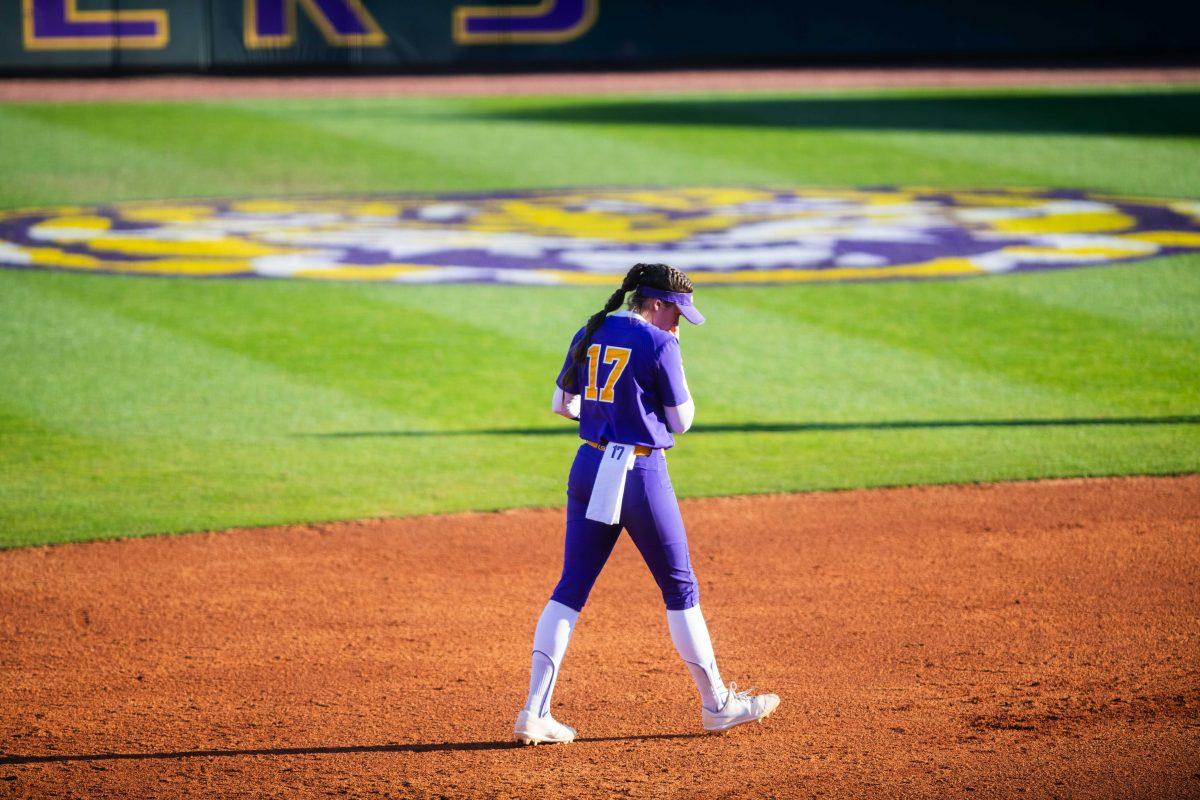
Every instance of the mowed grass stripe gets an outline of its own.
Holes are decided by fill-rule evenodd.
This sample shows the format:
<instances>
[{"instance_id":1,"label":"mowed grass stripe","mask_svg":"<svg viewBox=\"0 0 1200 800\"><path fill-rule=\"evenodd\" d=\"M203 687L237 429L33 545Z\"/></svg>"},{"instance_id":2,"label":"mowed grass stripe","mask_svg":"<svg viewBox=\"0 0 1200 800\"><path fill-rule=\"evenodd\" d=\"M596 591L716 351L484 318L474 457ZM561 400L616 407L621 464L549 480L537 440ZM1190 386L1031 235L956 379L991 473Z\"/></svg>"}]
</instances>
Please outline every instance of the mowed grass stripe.
<instances>
[{"instance_id":1,"label":"mowed grass stripe","mask_svg":"<svg viewBox=\"0 0 1200 800\"><path fill-rule=\"evenodd\" d=\"M216 346L154 322L134 318L128 309L103 307L101 291L88 302L64 296L58 289L71 286L85 294L89 281L95 286L140 279L89 276L77 285L68 276L31 273L1 273L0 330L9 357L0 362L0 375L7 390L5 401L46 426L65 433L101 435L118 438L129 435L166 435L190 438L253 439L266 431L340 428L350 423L400 427L410 424L405 417L316 381L307 381L254 357ZM178 317L201 315L203 306L194 297L176 305L163 302ZM149 285L157 284L164 299L183 284L143 279ZM210 293L208 302L220 301Z\"/></svg>"},{"instance_id":2,"label":"mowed grass stripe","mask_svg":"<svg viewBox=\"0 0 1200 800\"><path fill-rule=\"evenodd\" d=\"M50 418L88 421L96 435L110 436L113 408L129 407L116 447L99 448L86 436L64 445L63 472L21 480L19 494L27 498L8 514L12 542L239 524L561 503L563 474L574 446L572 429L546 409L551 381L571 332L601 298L597 291L514 287L341 287L306 283L169 281L137 278L10 273L3 280L60 283L78 296L55 312L76 322L63 328L68 339L102 334L106 314L190 316L201 331L238 328L225 334L243 343L269 343L313 298L337 309L334 327L350 324L350 340L373 341L351 319L372 317L403 320L408 307L423 308L439 299L437 326L468 314L498 311L499 327L522 332L516 336L520 358L544 359L544 364L513 372L515 389L501 394L472 386L459 398L433 371L426 373L446 400L439 418L383 416L375 403L322 402L306 415L280 413L279 398L323 396L319 376L271 378L277 368L227 349L172 332L188 346L171 354L183 363L200 365L199 378L165 374L205 390L205 359L197 360L190 348L247 361L251 368L219 371L239 403L180 409L151 391L110 390L99 384L69 387L75 400ZM1143 423L1112 426L1092 424L1105 404L752 307L739 310L740 295L792 295L786 306L823 307L832 302L859 310L878 286L706 290L707 311L715 322L701 329L684 329L686 357L701 411L698 432L686 436L670 459L681 495L1195 468L1197 426L1162 426L1148 413ZM139 351L158 328L143 321L117 335L108 353L84 352L95 362L133 365L139 375L158 374L161 360ZM510 341L471 330L472 360L482 378L506 368ZM386 385L387 348L368 347L347 356L367 386ZM319 344L327 332L324 314L305 317L297 336ZM81 520L75 500L59 503L54 498L93 497L95 520ZM953 283L908 284L909 291L944 297ZM115 501L124 488L146 499L132 508ZM530 434L506 433L509 425L530 425ZM189 432L188 413L208 414ZM284 335L275 344L290 352L296 343ZM940 335L937 316L920 322ZM10 292L4 295L25 306L29 299ZM81 315L77 297L90 298Z\"/></svg>"},{"instance_id":3,"label":"mowed grass stripe","mask_svg":"<svg viewBox=\"0 0 1200 800\"><path fill-rule=\"evenodd\" d=\"M436 186L464 185L474 188L550 187L555 186L646 184L677 182L689 174L703 174L708 182L769 182L778 178L777 174L741 160L742 150L688 148L682 144L694 134L672 137L661 131L649 136L639 135L640 129L598 125L567 125L448 113L432 116L412 115L402 106L382 108L346 117L336 113L318 114L309 124L378 144L403 140L404 145L434 163L452 163L458 168L447 175L431 176ZM272 106L272 112L281 118L304 120L311 107L296 108ZM471 182L457 181L456 173L470 173Z\"/></svg>"},{"instance_id":4,"label":"mowed grass stripe","mask_svg":"<svg viewBox=\"0 0 1200 800\"><path fill-rule=\"evenodd\" d=\"M72 200L271 194L689 182L815 183L876 185L883 183L1070 185L1118 191L1191 195L1200 183L1200 141L1190 126L1194 94L1180 92L1157 98L1158 107L1180 109L1162 122L1160 135L1081 135L1036 96L1008 95L1005 110L1028 116L1029 131L1012 132L979 115L977 131L931 128L938 108L953 110L963 95L928 93L907 99L926 111L895 119L895 129L873 125L870 110L895 115L896 97L869 95L756 97L748 105L765 109L766 121L738 109L748 104L733 96L673 103L657 98L628 99L617 106L608 98L470 98L233 102L193 104L28 105L0 108L11 155L0 199L6 205ZM1119 92L1078 94L1097 105L1129 99ZM686 123L661 124L673 105L689 110ZM37 134L55 127L68 138L46 147L58 137ZM817 104L829 118L805 112L806 104ZM20 165L46 163L62 168L27 170ZM21 124L36 126L29 136L21 136ZM859 118L839 110L843 106L858 109Z\"/></svg>"},{"instance_id":5,"label":"mowed grass stripe","mask_svg":"<svg viewBox=\"0 0 1200 800\"><path fill-rule=\"evenodd\" d=\"M553 126L567 134L580 128L643 141L662 141L677 151L686 150L700 159L718 153L794 181L862 184L930 182L954 185L956 179L1054 186L1055 176L1084 176L1066 184L1107 188L1123 184L1135 192L1152 185L1171 185L1174 194L1191 195L1200 175L1200 161L1196 157L1200 94L1187 87L1165 89L1080 91L1043 90L939 91L874 93L870 92L661 98L500 99L478 107L474 113L495 123L516 120ZM1125 110L1154 111L1153 122L1130 120Z\"/></svg>"},{"instance_id":6,"label":"mowed grass stripe","mask_svg":"<svg viewBox=\"0 0 1200 800\"><path fill-rule=\"evenodd\" d=\"M63 119L47 117L42 106L0 106L0 131L5 145L0 148L0 198L7 207L22 207L82 203L99 203L161 195L165 178L173 190L186 190L193 185L217 186L228 179L226 169L201 170L177 151L154 151L135 143L119 142L98 132L93 119L102 112L65 114Z\"/></svg>"},{"instance_id":7,"label":"mowed grass stripe","mask_svg":"<svg viewBox=\"0 0 1200 800\"><path fill-rule=\"evenodd\" d=\"M845 287L822 287L828 302L796 304L782 294L746 290L741 296L749 304L835 331L870 339L958 364L965 369L981 369L1017 383L1033 384L1092 398L1114 413L1148 407L1163 411L1186 411L1186 391L1200 382L1200 354L1196 340L1156 333L1107 315L1049 305L1035 298L987 290L988 282L1034 280L1039 276L1011 275L942 283L937 292L928 292L921 283L872 284L856 288L859 305L843 302ZM1149 277L1146 266L1128 276L1132 282ZM1102 268L1080 271L1077 280L1087 285L1091 273Z\"/></svg>"},{"instance_id":8,"label":"mowed grass stripe","mask_svg":"<svg viewBox=\"0 0 1200 800\"><path fill-rule=\"evenodd\" d=\"M1043 176L1036 171L1014 170L1001 161L973 164L961 158L933 152L917 158L888 132L861 135L851 130L774 127L740 127L704 124L663 126L643 124L543 123L552 147L563 148L569 141L587 137L604 142L586 162L587 166L565 176L568 183L624 184L673 183L697 180L687 176L703 176L704 180L719 183L747 183L763 185L840 185L923 184L944 182L948 176L971 172L976 184L1038 184ZM563 175L546 176L551 185L563 182ZM612 152L619 144L629 155Z\"/></svg>"},{"instance_id":9,"label":"mowed grass stripe","mask_svg":"<svg viewBox=\"0 0 1200 800\"><path fill-rule=\"evenodd\" d=\"M592 121L540 119L537 112L547 106L567 114L574 108L586 115L596 114L612 102L594 98L550 99L461 102L458 114L444 104L442 112L411 115L392 107L343 116L328 109L316 116L323 129L360 132L363 136L383 143L401 135L411 147L423 147L432 158L443 158L448 151L486 176L485 186L541 186L675 183L697 174L708 182L776 185L782 182L842 183L849 179L865 184L886 183L897 168L904 170L904 181L934 181L963 170L964 160L929 155L917 162L903 148L889 144L886 135L874 134L872 141L847 131L727 124L680 124L667 126L634 120ZM979 180L1036 183L1035 173L1004 168L1003 162L998 162ZM494 158L500 142L537 155L527 159ZM295 106L271 106L272 113L302 118L313 111L313 105ZM662 97L627 100L627 105L652 109L664 104ZM532 116L522 120L523 108Z\"/></svg>"},{"instance_id":10,"label":"mowed grass stripe","mask_svg":"<svg viewBox=\"0 0 1200 800\"><path fill-rule=\"evenodd\" d=\"M365 153L390 153L390 157L378 158L375 165L379 179L393 186L402 185L409 191L435 190L460 187L473 189L487 187L505 188L537 184L536 175L530 175L540 162L553 162L549 152L542 158L529 157L547 143L538 141L539 130L507 131L477 124L457 122L446 113L445 101L411 99L371 101L275 101L256 105L253 113L261 116L263 127L280 126L303 129L307 138L331 137L346 142L357 142ZM357 151L342 155L352 161L361 157ZM511 152L500 154L506 146Z\"/></svg>"},{"instance_id":11,"label":"mowed grass stripe","mask_svg":"<svg viewBox=\"0 0 1200 800\"><path fill-rule=\"evenodd\" d=\"M1045 305L1099 314L1160 335L1194 342L1200 339L1200 255L1190 254L1156 259L1150 261L1088 270L1085 276L1076 276L1076 270L1047 271L1034 279L985 281L979 286L991 292L1007 293L1030 299Z\"/></svg>"},{"instance_id":12,"label":"mowed grass stripe","mask_svg":"<svg viewBox=\"0 0 1200 800\"><path fill-rule=\"evenodd\" d=\"M985 364L965 364L850 329L838 330L807 319L804 311L792 314L767 308L777 302L778 289L722 290L705 296L705 311L714 322L695 332L688 330L685 347L693 386L701 398L705 421L763 423L884 422L894 420L998 419L1062 412L1101 413L1105 410L1088 397L994 372ZM832 298L825 287L792 290L791 308L802 309L831 302L845 303L845 296ZM903 306L877 310L864 304L864 315L902 313ZM926 336L943 336L932 319L923 330ZM758 368L749 374L744 367L748 360Z\"/></svg>"},{"instance_id":13,"label":"mowed grass stripe","mask_svg":"<svg viewBox=\"0 0 1200 800\"><path fill-rule=\"evenodd\" d=\"M328 130L318 130L306 123L276 118L236 104L120 104L108 106L22 106L23 113L44 123L86 133L95 140L89 156L110 169L121 169L121 152L148 153L152 159L170 159L178 165L149 182L139 179L128 182L140 188L113 194L114 198L214 197L279 195L291 192L325 193L353 185L358 191L383 192L407 181L413 172L425 170L431 178L453 178L455 172L446 164L429 164L420 153L407 153L401 141L384 145ZM106 141L116 147L95 146Z\"/></svg>"},{"instance_id":14,"label":"mowed grass stripe","mask_svg":"<svg viewBox=\"0 0 1200 800\"><path fill-rule=\"evenodd\" d=\"M521 327L536 326L536 306L519 286L446 292L426 302L406 298L405 287L373 287L296 281L239 283L185 280L173 281L94 277L90 282L58 281L59 289L73 293L74 301L98 308L118 308L123 316L281 372L302 385L337 392L369 407L392 412L392 429L436 430L452 419L456 427L530 423L534 420L531 387L539 387L537 411L543 411L570 335L533 340L508 335L510 328L491 319L489 309L514 302L528 311ZM314 419L305 428L298 419L295 432L324 433L345 430ZM360 424L370 421L368 414L358 414Z\"/></svg>"},{"instance_id":15,"label":"mowed grass stripe","mask_svg":"<svg viewBox=\"0 0 1200 800\"><path fill-rule=\"evenodd\" d=\"M1001 181L1031 187L1062 187L1170 197L1194 198L1200 185L1200 138L1160 136L1111 136L1056 134L941 133L937 132L897 132L884 134L854 134L860 147L871 147L873 142L885 141L898 151L898 157L878 173L881 182L912 182L911 172L929 162L958 164L952 173L944 170L934 181L946 185L968 185Z\"/></svg>"},{"instance_id":16,"label":"mowed grass stripe","mask_svg":"<svg viewBox=\"0 0 1200 800\"><path fill-rule=\"evenodd\" d=\"M600 310L618 283L614 276L613 285L582 288L567 287L462 285L449 286L416 284L401 286L365 284L346 287L376 302L389 304L396 314L405 314L410 308L443 318L449 326L465 321L472 325L485 325L513 341L544 354L552 368L551 381L561 365L561 359L574 334L590 316Z\"/></svg>"},{"instance_id":17,"label":"mowed grass stripe","mask_svg":"<svg viewBox=\"0 0 1200 800\"><path fill-rule=\"evenodd\" d=\"M1017 170L1000 161L974 164L960 157L936 150L917 157L892 133L875 133L868 136L842 130L797 131L768 129L752 131L737 140L736 152L739 157L769 172L773 184L786 181L802 185L848 185L867 186L915 184L924 185L945 183L949 176L971 173L974 185L1032 185L1040 182L1041 174L1035 171ZM723 137L720 129L706 129L687 140L692 147L719 147ZM726 152L734 152L733 148L726 145Z\"/></svg>"},{"instance_id":18,"label":"mowed grass stripe","mask_svg":"<svg viewBox=\"0 0 1200 800\"><path fill-rule=\"evenodd\" d=\"M529 497L543 497L542 504L561 503L560 477L545 475L539 485L528 477L536 463L557 466L552 442L540 441L525 449L483 438L442 441L435 438L346 440L310 438L262 437L247 441L130 436L117 440L52 434L15 440L16 448L0 457L4 486L0 493L0 547L48 542L224 528L234 525L261 525L442 512L473 507L500 508L535 504ZM526 470L524 482L514 489L509 470Z\"/></svg>"},{"instance_id":19,"label":"mowed grass stripe","mask_svg":"<svg viewBox=\"0 0 1200 800\"><path fill-rule=\"evenodd\" d=\"M1139 422L1096 425L1087 420L1062 419L1054 426L1014 420L1012 425L956 424L951 420L926 427L903 427L869 423L849 430L800 429L790 433L708 432L700 422L696 436L689 434L669 459L675 487L690 497L941 483L952 483L1056 477L1191 473L1200 469L1195 453L1200 451L1200 424L1162 424L1151 417Z\"/></svg>"},{"instance_id":20,"label":"mowed grass stripe","mask_svg":"<svg viewBox=\"0 0 1200 800\"><path fill-rule=\"evenodd\" d=\"M254 316L229 299L252 289L282 292L267 303L264 316L286 327L297 304L288 301L289 286L327 304L329 288L340 288L353 298L360 288L296 284L201 282L4 272L4 341L11 345L2 378L17 408L6 416L37 420L37 430L6 431L1 541L16 544L94 536L284 522L462 509L465 497L495 507L515 504L510 471L518 471L517 504L558 501L549 472L551 451L569 449L571 431L523 444L513 435L499 446L492 435L445 438L427 435L452 419L455 426L487 424L487 416L514 409L547 422L548 387L523 402L508 391L489 395L487 384L458 392L437 380L442 373L427 364L404 372L445 403L436 418L401 415L336 389L336 380L303 379L293 371L155 323L131 318L141 302L158 307L171 319L205 320L205 309L225 308L234 314L209 320L218 329ZM388 373L378 346L337 354L370 384L386 384ZM289 350L289 339L268 339L283 327L242 331L250 340L265 332L267 349ZM497 365L494 339L482 334L480 365ZM413 412L412 395L398 390L390 404ZM88 302L61 296L49 286L73 286ZM137 282L144 293L121 291L121 282ZM436 364L439 351L433 347L429 364ZM319 343L325 331L310 331Z\"/></svg>"}]
</instances>

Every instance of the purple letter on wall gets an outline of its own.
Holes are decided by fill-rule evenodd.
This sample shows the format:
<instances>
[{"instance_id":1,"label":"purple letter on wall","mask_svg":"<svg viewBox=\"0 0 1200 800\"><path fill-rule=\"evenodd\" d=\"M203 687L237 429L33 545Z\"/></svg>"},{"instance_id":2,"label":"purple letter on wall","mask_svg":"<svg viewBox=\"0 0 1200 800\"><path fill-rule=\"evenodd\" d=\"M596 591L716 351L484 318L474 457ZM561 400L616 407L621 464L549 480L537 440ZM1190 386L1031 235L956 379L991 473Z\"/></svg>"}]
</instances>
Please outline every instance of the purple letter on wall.
<instances>
[{"instance_id":1,"label":"purple letter on wall","mask_svg":"<svg viewBox=\"0 0 1200 800\"><path fill-rule=\"evenodd\" d=\"M158 49L165 48L169 41L168 13L160 9L126 10L92 10L82 11L77 8L77 0L22 0L24 46L28 50Z\"/></svg>"},{"instance_id":2,"label":"purple letter on wall","mask_svg":"<svg viewBox=\"0 0 1200 800\"><path fill-rule=\"evenodd\" d=\"M456 8L454 18L454 40L463 44L559 43L570 41L583 35L594 23L598 14L599 0L542 0L534 5L461 6Z\"/></svg>"},{"instance_id":3,"label":"purple letter on wall","mask_svg":"<svg viewBox=\"0 0 1200 800\"><path fill-rule=\"evenodd\" d=\"M299 1L309 17L317 27L328 44L341 47L378 46L385 44L388 39L360 0L245 0L244 41L248 48L275 48L293 46L296 38L296 6Z\"/></svg>"}]
</instances>

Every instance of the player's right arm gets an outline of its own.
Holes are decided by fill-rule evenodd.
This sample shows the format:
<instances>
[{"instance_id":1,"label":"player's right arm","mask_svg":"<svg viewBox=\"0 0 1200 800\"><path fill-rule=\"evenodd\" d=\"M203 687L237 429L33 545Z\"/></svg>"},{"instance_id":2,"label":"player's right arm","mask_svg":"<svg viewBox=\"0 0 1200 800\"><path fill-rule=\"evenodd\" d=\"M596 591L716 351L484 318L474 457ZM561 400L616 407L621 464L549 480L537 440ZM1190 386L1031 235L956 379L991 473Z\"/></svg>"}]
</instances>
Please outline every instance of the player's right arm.
<instances>
[{"instance_id":1,"label":"player's right arm","mask_svg":"<svg viewBox=\"0 0 1200 800\"><path fill-rule=\"evenodd\" d=\"M578 370L572 368L571 352L583 333L582 327L574 336L555 383L555 390L552 400L551 408L553 412L574 421L578 421L581 409L581 398L579 392L580 387L576 386Z\"/></svg>"},{"instance_id":2,"label":"player's right arm","mask_svg":"<svg viewBox=\"0 0 1200 800\"><path fill-rule=\"evenodd\" d=\"M552 411L571 420L578 420L581 408L581 399L580 395L568 393L556 385L552 401Z\"/></svg>"}]
</instances>

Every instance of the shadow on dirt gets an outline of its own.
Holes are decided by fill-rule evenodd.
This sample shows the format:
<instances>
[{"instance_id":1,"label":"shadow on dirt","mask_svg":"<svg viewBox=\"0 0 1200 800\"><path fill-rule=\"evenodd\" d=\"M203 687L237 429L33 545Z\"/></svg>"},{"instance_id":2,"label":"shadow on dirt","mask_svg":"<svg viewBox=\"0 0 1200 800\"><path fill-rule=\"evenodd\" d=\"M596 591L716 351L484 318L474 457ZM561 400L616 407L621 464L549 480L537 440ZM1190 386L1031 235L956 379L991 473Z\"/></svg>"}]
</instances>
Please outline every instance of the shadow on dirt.
<instances>
[{"instance_id":1,"label":"shadow on dirt","mask_svg":"<svg viewBox=\"0 0 1200 800\"><path fill-rule=\"evenodd\" d=\"M1076 426L1200 425L1200 415L1169 415L1164 416L1039 418L952 420L903 420L868 422L835 422L698 424L689 430L695 433L780 433L803 432L961 428L994 428ZM550 427L525 427L435 430L358 431L294 434L299 438L342 439L384 437L493 436L513 435L526 436L558 436L577 435L577 429L569 426Z\"/></svg>"},{"instance_id":2,"label":"shadow on dirt","mask_svg":"<svg viewBox=\"0 0 1200 800\"><path fill-rule=\"evenodd\" d=\"M0 765L138 760L162 760L200 758L357 754L364 753L410 753L520 749L522 745L512 741L481 741L370 745L329 747L273 748L214 750L193 750L158 752L32 755L0 754ZM575 744L697 738L706 735L701 733L660 734L580 738Z\"/></svg>"}]
</instances>

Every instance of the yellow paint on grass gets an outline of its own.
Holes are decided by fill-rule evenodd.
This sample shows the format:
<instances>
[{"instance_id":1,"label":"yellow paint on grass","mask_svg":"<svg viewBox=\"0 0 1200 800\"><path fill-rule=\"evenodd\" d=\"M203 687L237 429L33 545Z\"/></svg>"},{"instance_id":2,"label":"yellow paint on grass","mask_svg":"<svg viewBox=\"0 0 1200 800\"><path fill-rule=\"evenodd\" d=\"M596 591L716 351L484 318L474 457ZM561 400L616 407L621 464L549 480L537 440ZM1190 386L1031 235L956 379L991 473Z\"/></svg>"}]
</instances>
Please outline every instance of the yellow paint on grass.
<instances>
[{"instance_id":1,"label":"yellow paint on grass","mask_svg":"<svg viewBox=\"0 0 1200 800\"><path fill-rule=\"evenodd\" d=\"M24 247L17 250L30 258L32 264L42 266L75 269L108 269L107 263L88 255L73 253L69 253L57 248L47 247Z\"/></svg>"},{"instance_id":2,"label":"yellow paint on grass","mask_svg":"<svg viewBox=\"0 0 1200 800\"><path fill-rule=\"evenodd\" d=\"M941 258L923 262L892 267L848 268L834 268L814 270L796 269L781 269L746 271L742 270L726 272L694 271L687 273L695 284L754 283L795 283L913 277L945 277L976 274L986 272L967 258ZM577 273L559 270L539 270L540 274L550 275L569 285L612 284L621 277L616 274Z\"/></svg>"},{"instance_id":3,"label":"yellow paint on grass","mask_svg":"<svg viewBox=\"0 0 1200 800\"><path fill-rule=\"evenodd\" d=\"M253 214L278 214L311 213L313 202L301 203L278 200L245 200L235 202L230 205L231 211Z\"/></svg>"},{"instance_id":4,"label":"yellow paint on grass","mask_svg":"<svg viewBox=\"0 0 1200 800\"><path fill-rule=\"evenodd\" d=\"M435 272L440 268L432 265L388 263L375 266L345 266L299 270L293 273L294 277L322 280L372 281L389 281L400 275L431 271Z\"/></svg>"},{"instance_id":5,"label":"yellow paint on grass","mask_svg":"<svg viewBox=\"0 0 1200 800\"><path fill-rule=\"evenodd\" d=\"M378 201L372 201L352 204L346 208L346 214L350 216L363 216L392 218L398 216L402 210L402 204Z\"/></svg>"},{"instance_id":6,"label":"yellow paint on grass","mask_svg":"<svg viewBox=\"0 0 1200 800\"><path fill-rule=\"evenodd\" d=\"M186 240L158 239L110 236L89 241L89 246L95 251L120 253L130 255L155 255L196 258L201 257L230 259L245 258L292 253L297 252L296 248L287 248L262 244L249 239L229 238Z\"/></svg>"},{"instance_id":7,"label":"yellow paint on grass","mask_svg":"<svg viewBox=\"0 0 1200 800\"><path fill-rule=\"evenodd\" d=\"M498 204L497 210L486 211L473 218L468 225L469 230L492 232L507 232L594 239L632 243L655 243L679 241L701 231L726 229L739 220L726 216L712 216L677 219L671 219L661 214L629 214L594 211L579 211L522 201L508 201Z\"/></svg>"},{"instance_id":8,"label":"yellow paint on grass","mask_svg":"<svg viewBox=\"0 0 1200 800\"><path fill-rule=\"evenodd\" d=\"M106 217L95 215L65 215L50 218L39 223L34 229L55 229L59 228L100 231L108 230L111 226L111 220Z\"/></svg>"},{"instance_id":9,"label":"yellow paint on grass","mask_svg":"<svg viewBox=\"0 0 1200 800\"><path fill-rule=\"evenodd\" d=\"M741 188L713 187L697 187L669 190L630 191L611 194L583 195L579 197L590 200L600 197L640 203L662 209L676 211L699 211L721 206L739 205L743 203L768 201L774 196L771 192Z\"/></svg>"},{"instance_id":10,"label":"yellow paint on grass","mask_svg":"<svg viewBox=\"0 0 1200 800\"><path fill-rule=\"evenodd\" d=\"M1174 231L1151 231L1125 235L1125 238L1170 247L1200 248L1200 232Z\"/></svg>"},{"instance_id":11,"label":"yellow paint on grass","mask_svg":"<svg viewBox=\"0 0 1200 800\"><path fill-rule=\"evenodd\" d=\"M246 260L151 259L140 261L98 259L89 255L67 252L57 248L21 248L21 252L29 256L33 264L50 268L94 271L98 270L147 274L182 275L228 275L248 273L251 268Z\"/></svg>"},{"instance_id":12,"label":"yellow paint on grass","mask_svg":"<svg viewBox=\"0 0 1200 800\"><path fill-rule=\"evenodd\" d=\"M984 273L984 270L966 258L939 258L924 262L886 267L850 268L840 267L815 270L765 270L750 272L737 271L729 272L707 272L690 275L694 282L700 283L811 282L854 280L902 277L943 277Z\"/></svg>"},{"instance_id":13,"label":"yellow paint on grass","mask_svg":"<svg viewBox=\"0 0 1200 800\"><path fill-rule=\"evenodd\" d=\"M156 260L136 261L104 262L104 268L133 273L196 276L210 276L247 274L251 272L250 262L243 260L154 259Z\"/></svg>"},{"instance_id":14,"label":"yellow paint on grass","mask_svg":"<svg viewBox=\"0 0 1200 800\"><path fill-rule=\"evenodd\" d=\"M161 224L193 223L213 217L215 207L203 205L188 205L134 206L122 209L122 219L134 222L139 222Z\"/></svg>"},{"instance_id":15,"label":"yellow paint on grass","mask_svg":"<svg viewBox=\"0 0 1200 800\"><path fill-rule=\"evenodd\" d=\"M997 195L963 192L955 192L950 195L959 203L972 206L1031 208L1046 204L1045 198L1029 198L1015 197L1008 195Z\"/></svg>"},{"instance_id":16,"label":"yellow paint on grass","mask_svg":"<svg viewBox=\"0 0 1200 800\"><path fill-rule=\"evenodd\" d=\"M1003 219L991 221L992 227L1003 232L1015 234L1093 233L1125 230L1135 225L1135 219L1125 214L1113 211L1054 214L1035 217Z\"/></svg>"},{"instance_id":17,"label":"yellow paint on grass","mask_svg":"<svg viewBox=\"0 0 1200 800\"><path fill-rule=\"evenodd\" d=\"M435 281L451 267L413 263L338 263L360 259L362 249L418 259L435 251L461 251L462 269L477 269L480 279L612 286L619 272L571 271L556 260L566 239L570 250L626 250L630 260L667 260L680 244L680 259L702 265L705 249L723 242L713 264L726 260L725 249L746 250L745 264L761 262L764 248L782 243L876 241L884 228L918 231L970 221L963 233L986 247L988 257L964 255L954 240L941 250L933 234L921 262L860 267L799 265L783 269L692 269L697 284L815 283L836 281L959 276L1001 271L1018 264L1050 266L1095 263L1156 255L1164 248L1200 251L1200 230L1180 219L1179 230L1136 230L1152 218L1143 206L1169 209L1187 220L1200 220L1200 203L1193 199L1113 198L1110 206L1103 195L1071 195L1034 188L906 187L897 188L696 186L549 190L511 195L248 199L225 202L141 202L89 208L66 206L0 212L4 230L16 231L1 244L12 266L34 265L60 269L184 275L276 275L270 257L304 253L303 266L286 277L350 281ZM291 244L258 231L266 223L278 223L279 236L309 237L308 245ZM47 246L23 247L31 234ZM463 216L441 212L462 207Z\"/></svg>"}]
</instances>

